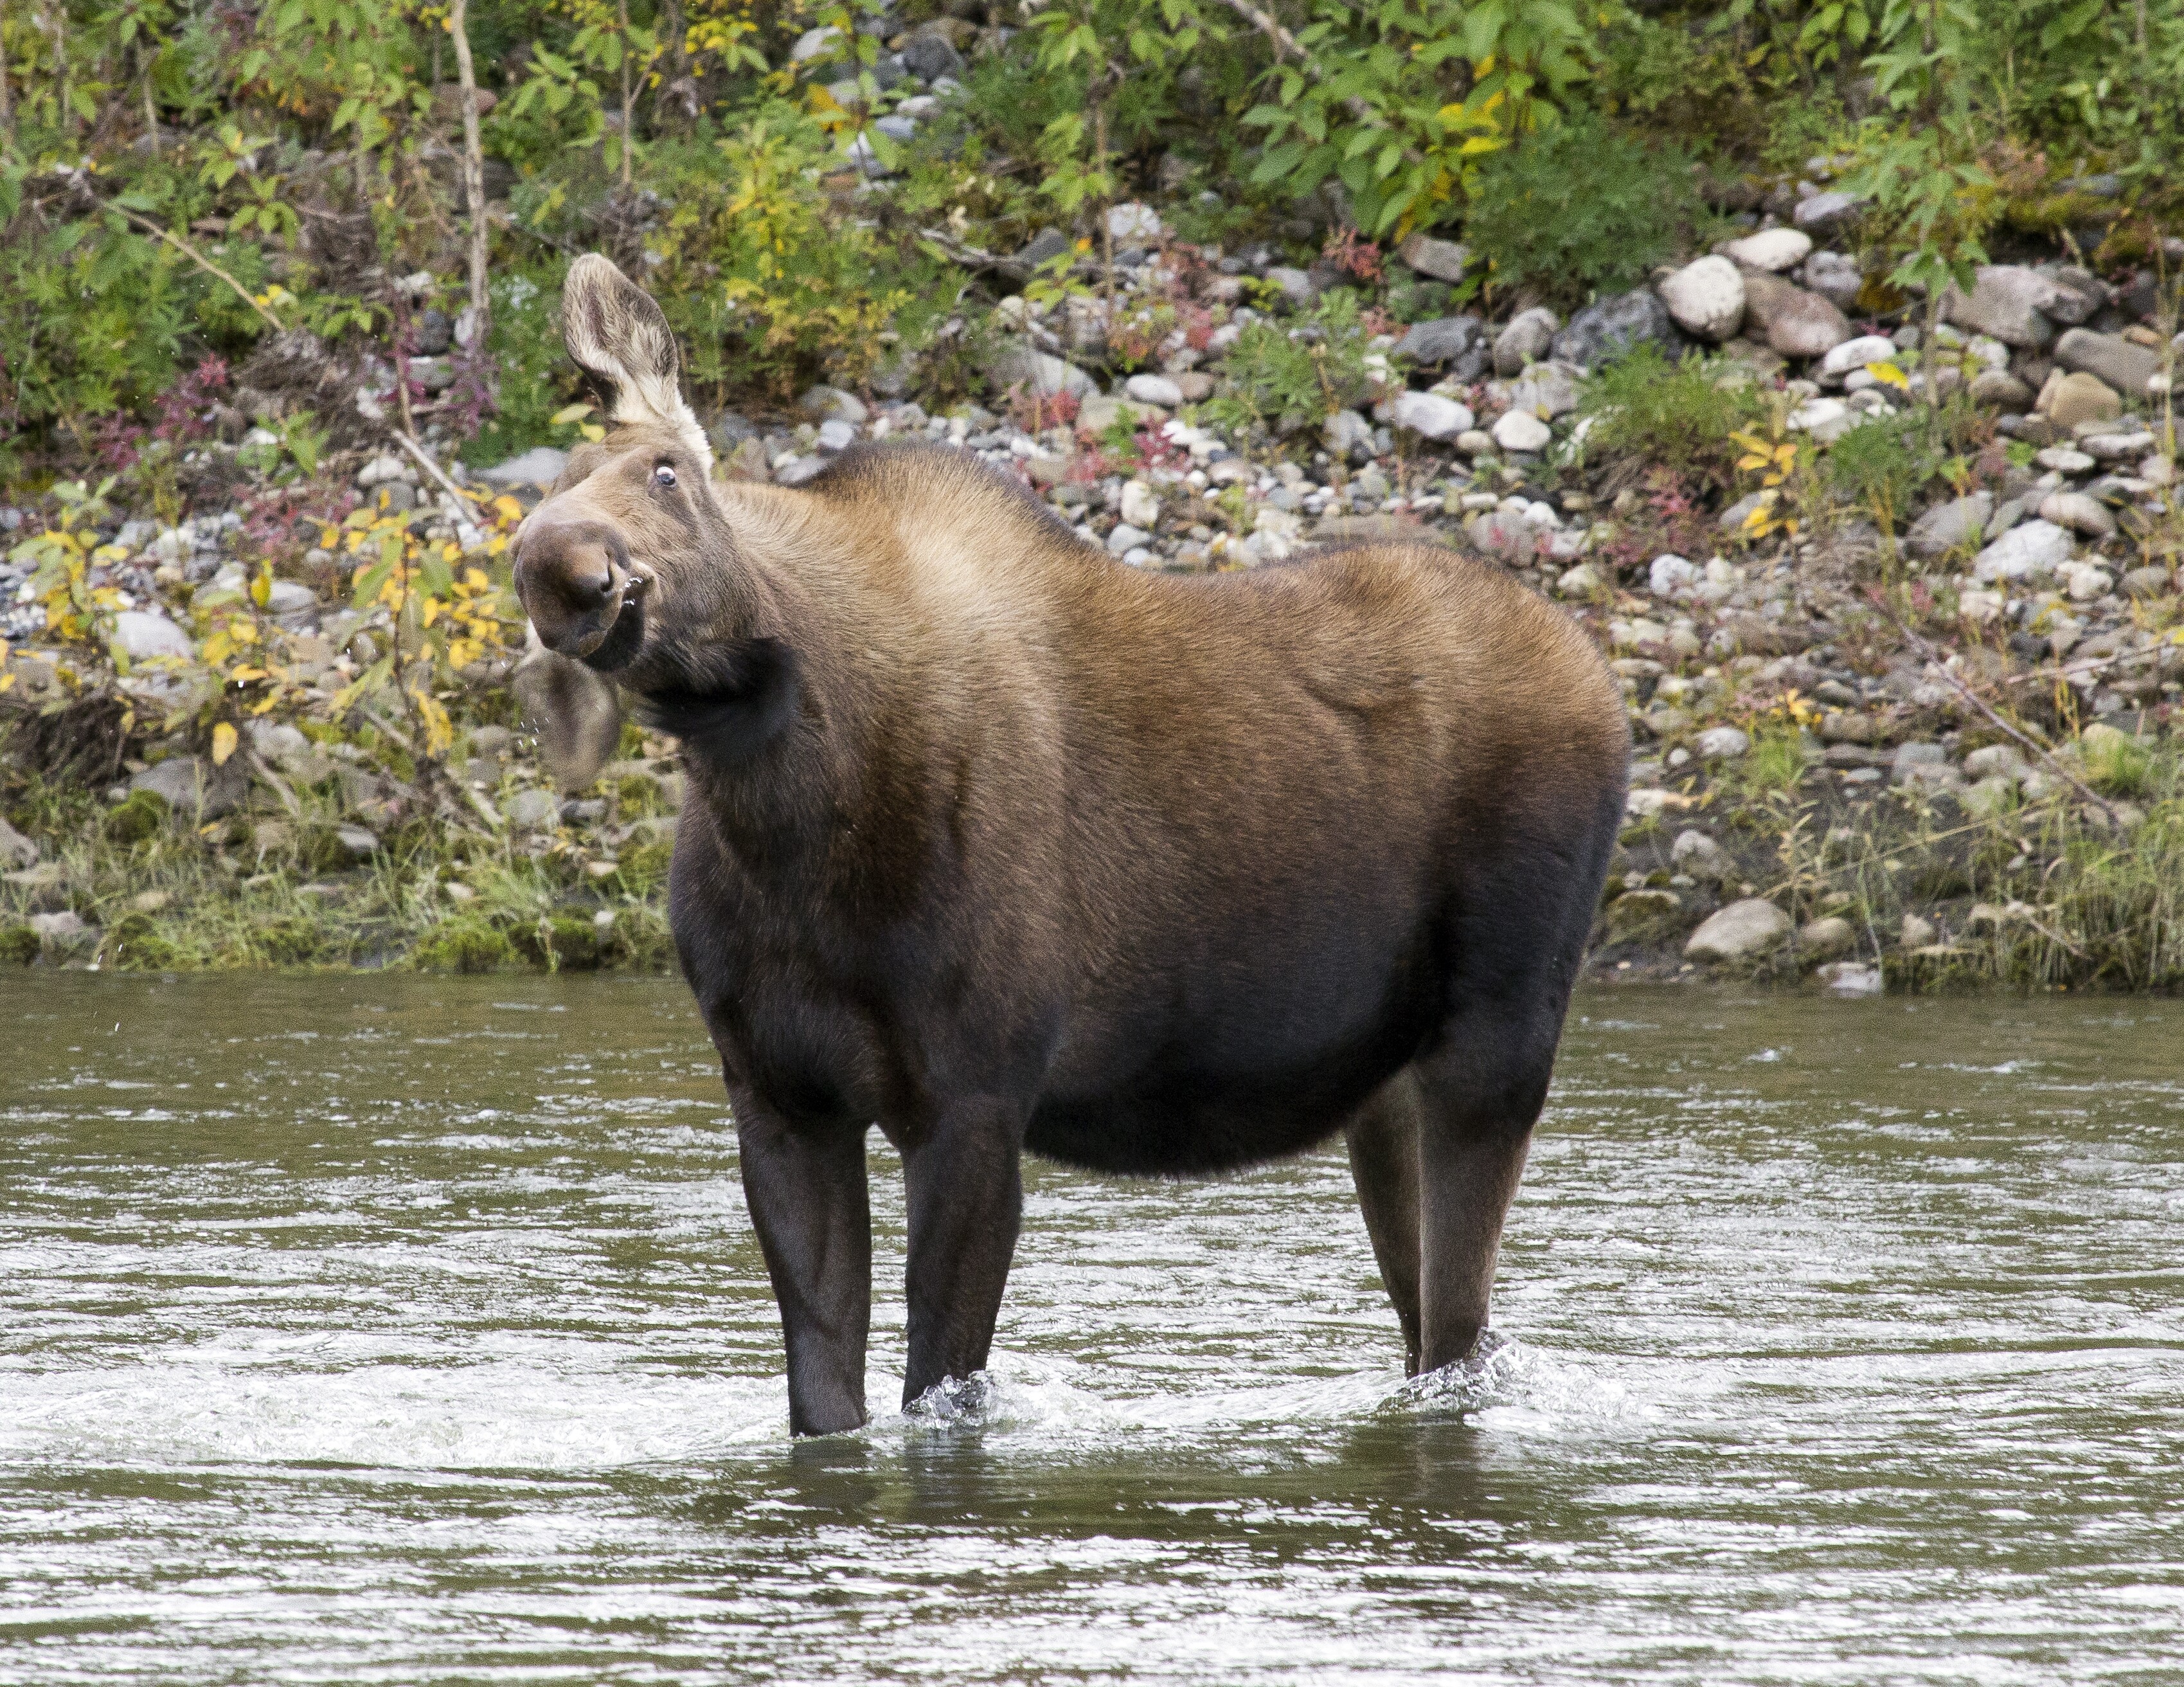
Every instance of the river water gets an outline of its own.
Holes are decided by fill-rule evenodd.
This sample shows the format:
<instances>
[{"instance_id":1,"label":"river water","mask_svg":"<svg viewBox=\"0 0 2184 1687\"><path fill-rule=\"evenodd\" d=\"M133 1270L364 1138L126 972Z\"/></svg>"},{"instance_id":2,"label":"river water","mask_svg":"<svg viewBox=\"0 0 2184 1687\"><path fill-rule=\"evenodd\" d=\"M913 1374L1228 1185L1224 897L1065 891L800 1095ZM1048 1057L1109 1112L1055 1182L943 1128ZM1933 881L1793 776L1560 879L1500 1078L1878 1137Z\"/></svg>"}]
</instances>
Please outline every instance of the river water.
<instances>
[{"instance_id":1,"label":"river water","mask_svg":"<svg viewBox=\"0 0 2184 1687\"><path fill-rule=\"evenodd\" d=\"M1409 1388L1339 1150L1214 1184L1135 1184L1035 1166L989 1398L970 1411L901 1416L900 1185L873 1137L879 1294L867 1432L791 1444L772 1307L742 1201L717 1073L681 986L664 980L266 977L160 980L18 973L0 995L0 1679L8 1682L989 1681L2177 1684L2184 1672L2184 1003L2109 1000L1863 1002L1626 990L1583 997L1501 1265L1496 1352L1467 1376Z\"/></svg>"}]
</instances>

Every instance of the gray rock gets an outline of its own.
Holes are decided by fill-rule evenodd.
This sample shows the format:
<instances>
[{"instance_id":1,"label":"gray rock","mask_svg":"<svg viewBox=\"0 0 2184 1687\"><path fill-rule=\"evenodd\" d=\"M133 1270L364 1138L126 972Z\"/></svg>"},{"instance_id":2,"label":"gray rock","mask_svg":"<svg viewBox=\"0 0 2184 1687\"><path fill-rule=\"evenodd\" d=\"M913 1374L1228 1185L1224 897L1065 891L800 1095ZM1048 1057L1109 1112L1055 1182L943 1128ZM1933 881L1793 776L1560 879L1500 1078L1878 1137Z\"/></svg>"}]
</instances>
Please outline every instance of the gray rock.
<instances>
[{"instance_id":1,"label":"gray rock","mask_svg":"<svg viewBox=\"0 0 2184 1687\"><path fill-rule=\"evenodd\" d=\"M1306 271L1291 266L1273 265L1266 271L1266 279L1275 284L1291 304L1301 309L1306 309L1316 303L1320 295L1320 288Z\"/></svg>"},{"instance_id":2,"label":"gray rock","mask_svg":"<svg viewBox=\"0 0 2184 1687\"><path fill-rule=\"evenodd\" d=\"M1695 338L1716 344L1735 334L1741 324L1747 305L1744 282L1736 265L1729 258L1710 255L1696 260L1661 282L1658 293L1675 322Z\"/></svg>"},{"instance_id":3,"label":"gray rock","mask_svg":"<svg viewBox=\"0 0 2184 1687\"><path fill-rule=\"evenodd\" d=\"M1702 961L1730 962L1756 958L1779 946L1792 936L1793 925L1788 915L1765 898L1753 897L1731 902L1706 919L1688 941L1683 952L1687 958Z\"/></svg>"},{"instance_id":4,"label":"gray rock","mask_svg":"<svg viewBox=\"0 0 2184 1687\"><path fill-rule=\"evenodd\" d=\"M1797 931L1798 948L1810 958L1823 959L1845 952L1856 946L1856 931L1848 921L1839 916L1825 916L1809 922Z\"/></svg>"},{"instance_id":5,"label":"gray rock","mask_svg":"<svg viewBox=\"0 0 2184 1687\"><path fill-rule=\"evenodd\" d=\"M1552 433L1546 423L1529 411L1512 409L1496 421L1491 431L1496 444L1504 450L1518 453L1536 453L1546 449L1552 439Z\"/></svg>"},{"instance_id":6,"label":"gray rock","mask_svg":"<svg viewBox=\"0 0 2184 1687\"><path fill-rule=\"evenodd\" d=\"M435 307L427 309L420 314L415 325L416 349L421 355L437 358L448 353L453 344L453 322L446 313Z\"/></svg>"},{"instance_id":7,"label":"gray rock","mask_svg":"<svg viewBox=\"0 0 2184 1687\"><path fill-rule=\"evenodd\" d=\"M1451 440L1473 427L1475 419L1472 411L1464 405L1435 393L1405 392L1394 401L1392 419L1396 424L1432 441Z\"/></svg>"},{"instance_id":8,"label":"gray rock","mask_svg":"<svg viewBox=\"0 0 2184 1687\"><path fill-rule=\"evenodd\" d=\"M1921 558L1934 559L1981 539L1994 511L1994 496L1987 491L1980 491L1937 505L1915 521L1907 536L1910 550Z\"/></svg>"},{"instance_id":9,"label":"gray rock","mask_svg":"<svg viewBox=\"0 0 2184 1687\"><path fill-rule=\"evenodd\" d=\"M1134 401L1172 411L1184 404L1184 394L1175 381L1165 376L1151 373L1141 373L1130 376L1125 383L1125 394Z\"/></svg>"},{"instance_id":10,"label":"gray rock","mask_svg":"<svg viewBox=\"0 0 2184 1687\"><path fill-rule=\"evenodd\" d=\"M2096 333L2083 328L2073 327L2054 344L2053 360L2063 369L2092 375L2127 399L2146 395L2148 382L2162 370L2159 353L2116 336Z\"/></svg>"},{"instance_id":11,"label":"gray rock","mask_svg":"<svg viewBox=\"0 0 2184 1687\"><path fill-rule=\"evenodd\" d=\"M516 791L508 799L503 808L503 814L512 829L526 831L541 830L554 824L559 819L560 800L550 792L534 787Z\"/></svg>"},{"instance_id":12,"label":"gray rock","mask_svg":"<svg viewBox=\"0 0 2184 1687\"><path fill-rule=\"evenodd\" d=\"M1130 550L1149 545L1153 536L1150 533L1127 522L1120 522L1113 528L1106 540L1106 547L1112 554L1121 556Z\"/></svg>"},{"instance_id":13,"label":"gray rock","mask_svg":"<svg viewBox=\"0 0 2184 1687\"><path fill-rule=\"evenodd\" d=\"M2113 537L2117 530L2116 519L2100 500L2082 492L2060 491L2051 494L2039 505L2039 517L2084 536L2098 540Z\"/></svg>"},{"instance_id":14,"label":"gray rock","mask_svg":"<svg viewBox=\"0 0 2184 1687\"><path fill-rule=\"evenodd\" d=\"M489 485L504 489L521 486L551 487L566 468L567 453L552 447L539 446L476 472L476 478Z\"/></svg>"},{"instance_id":15,"label":"gray rock","mask_svg":"<svg viewBox=\"0 0 2184 1687\"><path fill-rule=\"evenodd\" d=\"M200 823L221 817L237 807L247 790L247 771L241 757L232 757L223 766L216 768L208 758L175 756L133 776L129 782L129 790L149 790L164 800L170 808Z\"/></svg>"},{"instance_id":16,"label":"gray rock","mask_svg":"<svg viewBox=\"0 0 2184 1687\"><path fill-rule=\"evenodd\" d=\"M335 835L337 841L354 859L363 860L377 852L381 842L375 834L364 827L350 824L343 824L335 827Z\"/></svg>"},{"instance_id":17,"label":"gray rock","mask_svg":"<svg viewBox=\"0 0 2184 1687\"><path fill-rule=\"evenodd\" d=\"M858 439L858 431L855 425L841 418L832 418L821 424L817 431L817 447L822 452L833 454L847 449Z\"/></svg>"},{"instance_id":18,"label":"gray rock","mask_svg":"<svg viewBox=\"0 0 2184 1687\"><path fill-rule=\"evenodd\" d=\"M1786 272L1804 261L1814 246L1810 236L1798 230L1780 227L1763 231L1730 243L1724 249L1726 257L1745 269L1772 273Z\"/></svg>"},{"instance_id":19,"label":"gray rock","mask_svg":"<svg viewBox=\"0 0 2184 1687\"><path fill-rule=\"evenodd\" d=\"M2053 342L2055 329L2046 308L2057 302L2061 291L2051 279L2026 265L1981 265L1975 272L1975 288L1969 296L1953 285L1943 293L1942 310L1945 320L1953 325L1989 335L2008 345L2024 349L2043 349Z\"/></svg>"},{"instance_id":20,"label":"gray rock","mask_svg":"<svg viewBox=\"0 0 2184 1687\"><path fill-rule=\"evenodd\" d=\"M2073 431L2084 422L2114 421L2122 414L2122 399L2118 392L2097 375L2080 371L2066 373L2059 369L2052 372L2040 395L2038 408L2057 428Z\"/></svg>"},{"instance_id":21,"label":"gray rock","mask_svg":"<svg viewBox=\"0 0 2184 1687\"><path fill-rule=\"evenodd\" d=\"M1688 829L1678 834L1669 852L1672 870L1684 874L1702 883L1717 885L1738 875L1735 863L1713 839L1696 829Z\"/></svg>"},{"instance_id":22,"label":"gray rock","mask_svg":"<svg viewBox=\"0 0 2184 1687\"><path fill-rule=\"evenodd\" d=\"M1712 761L1736 759L1747 754L1751 745L1750 736L1740 728L1721 724L1699 733L1694 746L1702 759Z\"/></svg>"},{"instance_id":23,"label":"gray rock","mask_svg":"<svg viewBox=\"0 0 2184 1687\"><path fill-rule=\"evenodd\" d=\"M1584 372L1571 365L1552 360L1532 364L1510 387L1508 397L1509 408L1526 410L1549 421L1573 411L1579 406L1579 383Z\"/></svg>"},{"instance_id":24,"label":"gray rock","mask_svg":"<svg viewBox=\"0 0 2184 1687\"><path fill-rule=\"evenodd\" d=\"M2040 265L2040 273L2055 285L2053 298L2041 306L2042 313L2057 323L2068 327L2081 325L2109 303L2113 295L2108 285L2080 266L2057 264Z\"/></svg>"},{"instance_id":25,"label":"gray rock","mask_svg":"<svg viewBox=\"0 0 2184 1687\"><path fill-rule=\"evenodd\" d=\"M187 634L165 615L148 611L125 611L115 615L114 642L133 662L164 657L187 660L194 656L194 649Z\"/></svg>"},{"instance_id":26,"label":"gray rock","mask_svg":"<svg viewBox=\"0 0 2184 1687\"><path fill-rule=\"evenodd\" d=\"M1812 254L1799 271L1802 285L1847 311L1852 309L1864 288L1864 277L1856 260L1847 254L1831 250Z\"/></svg>"},{"instance_id":27,"label":"gray rock","mask_svg":"<svg viewBox=\"0 0 2184 1687\"><path fill-rule=\"evenodd\" d=\"M1048 227L1039 230L1028 243L1012 256L1010 265L1027 277L1041 265L1070 251L1072 245L1068 237L1056 228Z\"/></svg>"},{"instance_id":28,"label":"gray rock","mask_svg":"<svg viewBox=\"0 0 2184 1687\"><path fill-rule=\"evenodd\" d=\"M34 841L16 830L3 817L0 817L0 868L14 870L26 870L35 866L40 859L40 849Z\"/></svg>"},{"instance_id":29,"label":"gray rock","mask_svg":"<svg viewBox=\"0 0 2184 1687\"><path fill-rule=\"evenodd\" d=\"M2007 371L1986 369L1973 378L1970 389L1970 397L1978 405L2008 415L2021 415L2031 408L2035 396L2031 388L2021 379Z\"/></svg>"},{"instance_id":30,"label":"gray rock","mask_svg":"<svg viewBox=\"0 0 2184 1687\"><path fill-rule=\"evenodd\" d=\"M1096 383L1088 373L1063 360L1019 344L1006 346L991 359L986 370L989 380L999 389L1021 386L1028 395L1044 398L1066 393L1081 399L1097 392Z\"/></svg>"},{"instance_id":31,"label":"gray rock","mask_svg":"<svg viewBox=\"0 0 2184 1687\"><path fill-rule=\"evenodd\" d=\"M714 446L723 454L730 454L746 440L759 438L759 429L747 417L732 409L720 412L708 429L708 434Z\"/></svg>"},{"instance_id":32,"label":"gray rock","mask_svg":"<svg viewBox=\"0 0 2184 1687\"><path fill-rule=\"evenodd\" d=\"M1111 206L1106 214L1106 232L1117 246L1149 246L1162 238L1166 230L1161 218L1150 206L1134 201L1128 201Z\"/></svg>"},{"instance_id":33,"label":"gray rock","mask_svg":"<svg viewBox=\"0 0 2184 1687\"><path fill-rule=\"evenodd\" d=\"M1983 584L2000 580L2018 581L2051 573L2070 559L2073 550L2072 535L2064 528L2045 520L2034 520L2011 528L1981 550L1975 564L1974 575Z\"/></svg>"},{"instance_id":34,"label":"gray rock","mask_svg":"<svg viewBox=\"0 0 2184 1687\"><path fill-rule=\"evenodd\" d=\"M1506 377L1519 374L1528 363L1547 356L1560 324L1553 312L1542 307L1533 307L1518 314L1502 330L1494 344L1493 365L1496 373Z\"/></svg>"},{"instance_id":35,"label":"gray rock","mask_svg":"<svg viewBox=\"0 0 2184 1687\"><path fill-rule=\"evenodd\" d=\"M1819 371L1821 379L1839 379L1869 364L1892 361L1897 349L1889 338L1874 334L1852 338L1833 349L1822 359Z\"/></svg>"},{"instance_id":36,"label":"gray rock","mask_svg":"<svg viewBox=\"0 0 2184 1687\"><path fill-rule=\"evenodd\" d=\"M912 36L902 46L900 55L905 69L927 83L935 82L944 76L961 80L967 70L963 59L945 36L937 33L921 32Z\"/></svg>"},{"instance_id":37,"label":"gray rock","mask_svg":"<svg viewBox=\"0 0 2184 1687\"><path fill-rule=\"evenodd\" d=\"M828 385L816 385L806 391L799 400L799 408L802 414L815 423L838 419L856 427L869 421L869 410L858 397L844 390Z\"/></svg>"},{"instance_id":38,"label":"gray rock","mask_svg":"<svg viewBox=\"0 0 2184 1687\"><path fill-rule=\"evenodd\" d=\"M1752 492L1736 500L1723 511L1717 522L1719 530L1732 535L1741 533L1753 511L1760 508L1766 500L1764 493Z\"/></svg>"},{"instance_id":39,"label":"gray rock","mask_svg":"<svg viewBox=\"0 0 2184 1687\"><path fill-rule=\"evenodd\" d=\"M1829 238L1848 229L1855 224L1863 201L1856 195L1839 190L1818 193L1799 202L1791 215L1797 228L1817 239Z\"/></svg>"},{"instance_id":40,"label":"gray rock","mask_svg":"<svg viewBox=\"0 0 2184 1687\"><path fill-rule=\"evenodd\" d=\"M1403 242L1396 254L1400 260L1419 273L1451 283L1462 281L1468 262L1468 253L1462 244L1439 239L1420 233L1414 233Z\"/></svg>"},{"instance_id":41,"label":"gray rock","mask_svg":"<svg viewBox=\"0 0 2184 1687\"><path fill-rule=\"evenodd\" d=\"M1626 354L1641 344L1653 344L1672 359L1680 356L1684 344L1666 305L1651 288L1641 288L1616 298L1602 300L1579 313L1552 342L1557 358L1588 371Z\"/></svg>"},{"instance_id":42,"label":"gray rock","mask_svg":"<svg viewBox=\"0 0 2184 1687\"><path fill-rule=\"evenodd\" d=\"M1750 321L1760 331L1770 349L1786 358L1818 359L1853 337L1853 331L1841 310L1829 300L1777 277L1747 277L1747 313Z\"/></svg>"},{"instance_id":43,"label":"gray rock","mask_svg":"<svg viewBox=\"0 0 2184 1687\"><path fill-rule=\"evenodd\" d=\"M1339 456L1373 454L1373 426L1368 420L1354 410L1344 409L1336 411L1326 419L1322 430L1323 442L1330 452Z\"/></svg>"},{"instance_id":44,"label":"gray rock","mask_svg":"<svg viewBox=\"0 0 2184 1687\"><path fill-rule=\"evenodd\" d=\"M1396 347L1396 354L1418 364L1439 366L1451 364L1468 358L1483 349L1485 340L1485 326L1476 316L1463 315L1412 324Z\"/></svg>"}]
</instances>

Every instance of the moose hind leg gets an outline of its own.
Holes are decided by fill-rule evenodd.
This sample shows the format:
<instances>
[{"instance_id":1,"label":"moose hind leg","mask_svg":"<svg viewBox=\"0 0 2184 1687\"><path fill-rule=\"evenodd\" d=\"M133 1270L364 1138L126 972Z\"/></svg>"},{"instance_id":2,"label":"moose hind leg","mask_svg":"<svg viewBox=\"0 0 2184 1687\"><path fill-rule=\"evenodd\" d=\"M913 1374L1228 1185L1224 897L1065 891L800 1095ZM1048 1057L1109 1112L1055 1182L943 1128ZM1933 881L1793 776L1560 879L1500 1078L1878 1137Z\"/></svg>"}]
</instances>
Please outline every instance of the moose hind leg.
<instances>
[{"instance_id":1,"label":"moose hind leg","mask_svg":"<svg viewBox=\"0 0 2184 1687\"><path fill-rule=\"evenodd\" d=\"M1506 1216L1520 1182L1534 1127L1544 1105L1566 997L1528 1012L1514 1005L1460 1016L1450 1027L1447 1042L1421 1071L1424 1103L1420 1136L1421 1371L1429 1371L1469 1357L1488 1321L1490 1292Z\"/></svg>"},{"instance_id":2,"label":"moose hind leg","mask_svg":"<svg viewBox=\"0 0 2184 1687\"><path fill-rule=\"evenodd\" d=\"M1420 1299L1420 1198L1419 1159L1423 1104L1417 1074L1407 1067L1360 1107L1345 1130L1348 1152L1363 1217L1386 1292L1395 1308L1404 1340L1407 1375L1418 1375L1421 1349Z\"/></svg>"}]
</instances>

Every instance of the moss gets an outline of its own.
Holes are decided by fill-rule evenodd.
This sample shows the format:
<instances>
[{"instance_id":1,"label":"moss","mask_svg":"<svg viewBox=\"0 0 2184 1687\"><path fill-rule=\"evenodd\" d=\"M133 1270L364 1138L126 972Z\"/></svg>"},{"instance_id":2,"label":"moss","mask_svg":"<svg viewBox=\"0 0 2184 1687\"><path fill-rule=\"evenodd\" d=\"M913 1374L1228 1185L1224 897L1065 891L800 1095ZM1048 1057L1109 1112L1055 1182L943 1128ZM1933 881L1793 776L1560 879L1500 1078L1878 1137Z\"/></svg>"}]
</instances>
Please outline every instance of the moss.
<instances>
[{"instance_id":1,"label":"moss","mask_svg":"<svg viewBox=\"0 0 2184 1687\"><path fill-rule=\"evenodd\" d=\"M26 965L36 959L42 946L37 933L26 924L0 924L0 964Z\"/></svg>"},{"instance_id":2,"label":"moss","mask_svg":"<svg viewBox=\"0 0 2184 1687\"><path fill-rule=\"evenodd\" d=\"M516 949L506 933L483 917L466 913L443 923L418 946L412 957L415 964L424 969L470 974L493 972L514 965L518 959Z\"/></svg>"},{"instance_id":3,"label":"moss","mask_svg":"<svg viewBox=\"0 0 2184 1687\"><path fill-rule=\"evenodd\" d=\"M103 833L112 841L125 847L148 841L164 830L170 810L167 801L155 791L142 788L131 793L105 818Z\"/></svg>"}]
</instances>

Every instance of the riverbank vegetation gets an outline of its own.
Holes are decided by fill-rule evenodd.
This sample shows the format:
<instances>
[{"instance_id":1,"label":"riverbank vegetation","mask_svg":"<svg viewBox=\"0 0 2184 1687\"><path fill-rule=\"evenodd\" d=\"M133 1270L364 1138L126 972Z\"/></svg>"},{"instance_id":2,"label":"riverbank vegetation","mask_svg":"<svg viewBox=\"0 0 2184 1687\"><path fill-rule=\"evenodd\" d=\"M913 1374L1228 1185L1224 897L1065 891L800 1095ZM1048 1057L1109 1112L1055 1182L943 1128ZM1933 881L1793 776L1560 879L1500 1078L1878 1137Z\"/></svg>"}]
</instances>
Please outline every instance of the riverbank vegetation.
<instances>
[{"instance_id":1,"label":"riverbank vegetation","mask_svg":"<svg viewBox=\"0 0 2184 1687\"><path fill-rule=\"evenodd\" d=\"M666 965L660 891L678 791L671 746L634 735L600 785L556 792L532 757L509 687L521 637L504 550L561 452L599 428L557 335L559 279L576 252L605 250L662 300L725 472L799 482L852 439L913 435L980 451L1128 564L1182 572L1261 566L1312 541L1407 535L1473 550L1569 607L1618 665L1640 743L1630 830L1603 911L1596 968L1630 975L1829 966L1833 981L2173 988L2184 975L2176 733L2184 663L2171 387L2184 228L2184 0L1730 0L1730 4L1195 0L814 0L31 1L0 9L0 273L14 309L0 314L0 953L16 960L165 968L244 964Z\"/></svg>"}]
</instances>

